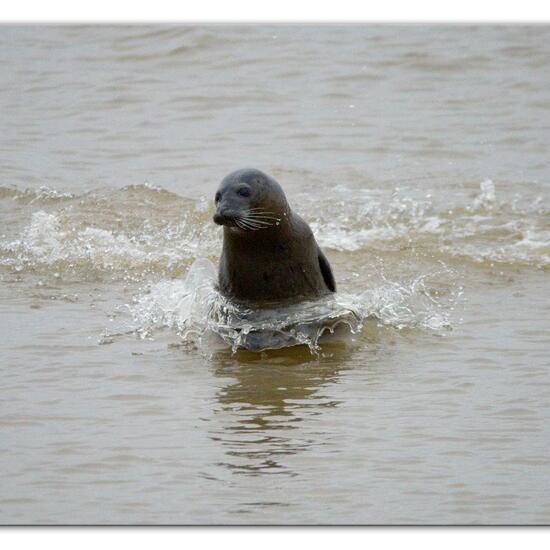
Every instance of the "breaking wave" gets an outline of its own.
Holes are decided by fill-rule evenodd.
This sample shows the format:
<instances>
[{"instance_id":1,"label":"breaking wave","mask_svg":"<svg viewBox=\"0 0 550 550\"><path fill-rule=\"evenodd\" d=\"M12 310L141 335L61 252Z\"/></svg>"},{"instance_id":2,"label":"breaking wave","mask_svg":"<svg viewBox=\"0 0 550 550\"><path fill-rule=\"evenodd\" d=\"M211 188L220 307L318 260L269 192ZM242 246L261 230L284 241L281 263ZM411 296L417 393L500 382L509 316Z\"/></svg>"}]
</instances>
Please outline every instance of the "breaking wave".
<instances>
[{"instance_id":1,"label":"breaking wave","mask_svg":"<svg viewBox=\"0 0 550 550\"><path fill-rule=\"evenodd\" d=\"M210 217L207 211L205 201L192 201L147 184L105 193L93 193L77 196L42 190L21 192L10 196L13 202L22 202L27 206L36 204L43 208L30 212L30 220L15 239L0 239L0 265L17 273L51 274L71 280L99 280L107 278L111 280L135 281L162 276L181 276L197 256L204 253L213 255L219 240L218 235L210 230L207 221ZM59 207L53 211L45 210L52 202Z\"/></svg>"},{"instance_id":2,"label":"breaking wave","mask_svg":"<svg viewBox=\"0 0 550 550\"><path fill-rule=\"evenodd\" d=\"M211 222L210 201L187 199L158 187L145 184L75 195L46 188L21 191L11 187L0 187L0 207L5 224L0 233L0 267L18 274L56 275L67 280L102 280L139 281L182 276L197 257L206 257L214 261L220 252L221 233ZM382 258L415 250L436 262L492 265L496 264L541 268L550 267L550 216L540 197L527 201L517 197L510 200L499 200L498 186L489 179L479 184L478 191L461 203L447 205L444 199L435 200L430 194L415 198L409 190L394 190L388 197L374 190L365 190L359 200L350 200L345 189L335 188L334 195L326 194L314 204L295 195L293 202L301 206L300 213L309 221L319 243L326 249L356 257L363 254L369 255L363 263L368 267L374 257Z\"/></svg>"},{"instance_id":3,"label":"breaking wave","mask_svg":"<svg viewBox=\"0 0 550 550\"><path fill-rule=\"evenodd\" d=\"M341 252L355 252L370 249L380 252L397 251L409 248L427 251L434 257L446 262L455 260L468 261L475 263L496 263L544 268L550 266L550 212L545 208L541 196L527 201L516 195L512 200L498 200L496 186L492 180L485 180L479 184L478 191L469 203L452 205L437 204L430 193L419 199L407 196L398 190L388 198L380 198L367 194L362 201L331 201L311 212L312 227L321 245Z\"/></svg>"}]
</instances>

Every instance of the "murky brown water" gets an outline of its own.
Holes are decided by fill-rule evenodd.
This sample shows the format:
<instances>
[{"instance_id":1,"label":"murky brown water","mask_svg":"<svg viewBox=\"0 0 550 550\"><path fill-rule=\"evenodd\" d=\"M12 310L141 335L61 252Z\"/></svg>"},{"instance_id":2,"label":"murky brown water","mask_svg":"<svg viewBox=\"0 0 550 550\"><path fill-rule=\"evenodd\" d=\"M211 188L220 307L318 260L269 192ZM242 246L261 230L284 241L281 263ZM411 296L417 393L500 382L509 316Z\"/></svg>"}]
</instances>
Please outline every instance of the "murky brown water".
<instances>
[{"instance_id":1,"label":"murky brown water","mask_svg":"<svg viewBox=\"0 0 550 550\"><path fill-rule=\"evenodd\" d=\"M0 523L548 523L550 519L550 167L550 27L294 26L58 27L0 26L0 322L2 328L0 430ZM306 346L260 354L232 351L205 338L200 293L189 295L188 268L218 259L221 233L211 221L211 199L220 179L230 170L251 165L274 175L287 191L292 205L309 221L335 270L341 296L360 307L366 321L360 334L333 336L315 356Z\"/></svg>"}]
</instances>

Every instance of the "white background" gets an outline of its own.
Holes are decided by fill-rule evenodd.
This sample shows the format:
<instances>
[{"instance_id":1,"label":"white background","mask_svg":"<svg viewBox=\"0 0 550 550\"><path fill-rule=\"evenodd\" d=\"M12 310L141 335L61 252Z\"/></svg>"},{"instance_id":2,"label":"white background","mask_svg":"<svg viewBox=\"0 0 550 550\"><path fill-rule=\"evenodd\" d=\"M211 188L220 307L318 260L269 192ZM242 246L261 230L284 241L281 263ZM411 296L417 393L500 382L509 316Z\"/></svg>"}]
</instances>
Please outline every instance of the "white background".
<instances>
[{"instance_id":1,"label":"white background","mask_svg":"<svg viewBox=\"0 0 550 550\"><path fill-rule=\"evenodd\" d=\"M550 4L542 0L501 1L465 0L450 2L427 0L385 0L381 2L342 0L327 2L320 0L280 0L268 3L257 0L208 0L192 1L159 0L144 2L137 0L99 0L85 2L72 0L18 0L14 2L3 1L0 5L0 19L15 21L25 20L40 21L164 21L171 20L204 21L409 21L542 21L550 19Z\"/></svg>"}]
</instances>

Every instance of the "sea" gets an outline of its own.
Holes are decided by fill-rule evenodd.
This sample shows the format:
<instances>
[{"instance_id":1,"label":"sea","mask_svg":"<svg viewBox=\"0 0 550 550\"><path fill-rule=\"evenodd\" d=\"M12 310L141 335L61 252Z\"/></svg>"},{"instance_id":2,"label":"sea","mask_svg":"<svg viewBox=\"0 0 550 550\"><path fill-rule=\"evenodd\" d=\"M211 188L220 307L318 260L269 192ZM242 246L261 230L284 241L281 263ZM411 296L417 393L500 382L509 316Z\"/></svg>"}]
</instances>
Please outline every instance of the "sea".
<instances>
[{"instance_id":1,"label":"sea","mask_svg":"<svg viewBox=\"0 0 550 550\"><path fill-rule=\"evenodd\" d=\"M0 25L0 522L4 524L315 524L549 524L550 508L550 27L545 25L385 24L177 24L153 25ZM308 222L336 274L338 307L353 312L355 321L325 332L304 334L299 346L251 351L239 347L239 330L222 339L213 331L211 307L221 301L214 288L223 230L212 222L215 190L226 173L245 167L261 169L282 184L292 208ZM280 327L312 310L306 305L288 317L264 316L262 327Z\"/></svg>"}]
</instances>

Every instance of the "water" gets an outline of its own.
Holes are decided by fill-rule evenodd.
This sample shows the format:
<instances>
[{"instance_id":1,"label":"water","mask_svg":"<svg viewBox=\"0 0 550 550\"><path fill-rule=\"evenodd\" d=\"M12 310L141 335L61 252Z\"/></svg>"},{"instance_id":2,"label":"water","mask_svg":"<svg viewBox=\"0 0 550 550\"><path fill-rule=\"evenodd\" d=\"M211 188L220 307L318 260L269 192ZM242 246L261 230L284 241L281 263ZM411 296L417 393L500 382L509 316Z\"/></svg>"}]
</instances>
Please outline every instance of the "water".
<instances>
[{"instance_id":1,"label":"water","mask_svg":"<svg viewBox=\"0 0 550 550\"><path fill-rule=\"evenodd\" d=\"M211 26L0 26L0 321L3 335L0 419L1 523L548 523L550 519L550 280L550 165L550 28L546 26ZM338 306L358 313L361 329L336 331L321 343L259 353L232 350L233 339L213 339L207 319L214 267L221 247L220 229L211 222L213 192L226 172L250 165L270 173L284 186L292 206L309 222L332 264L339 288Z\"/></svg>"}]
</instances>

